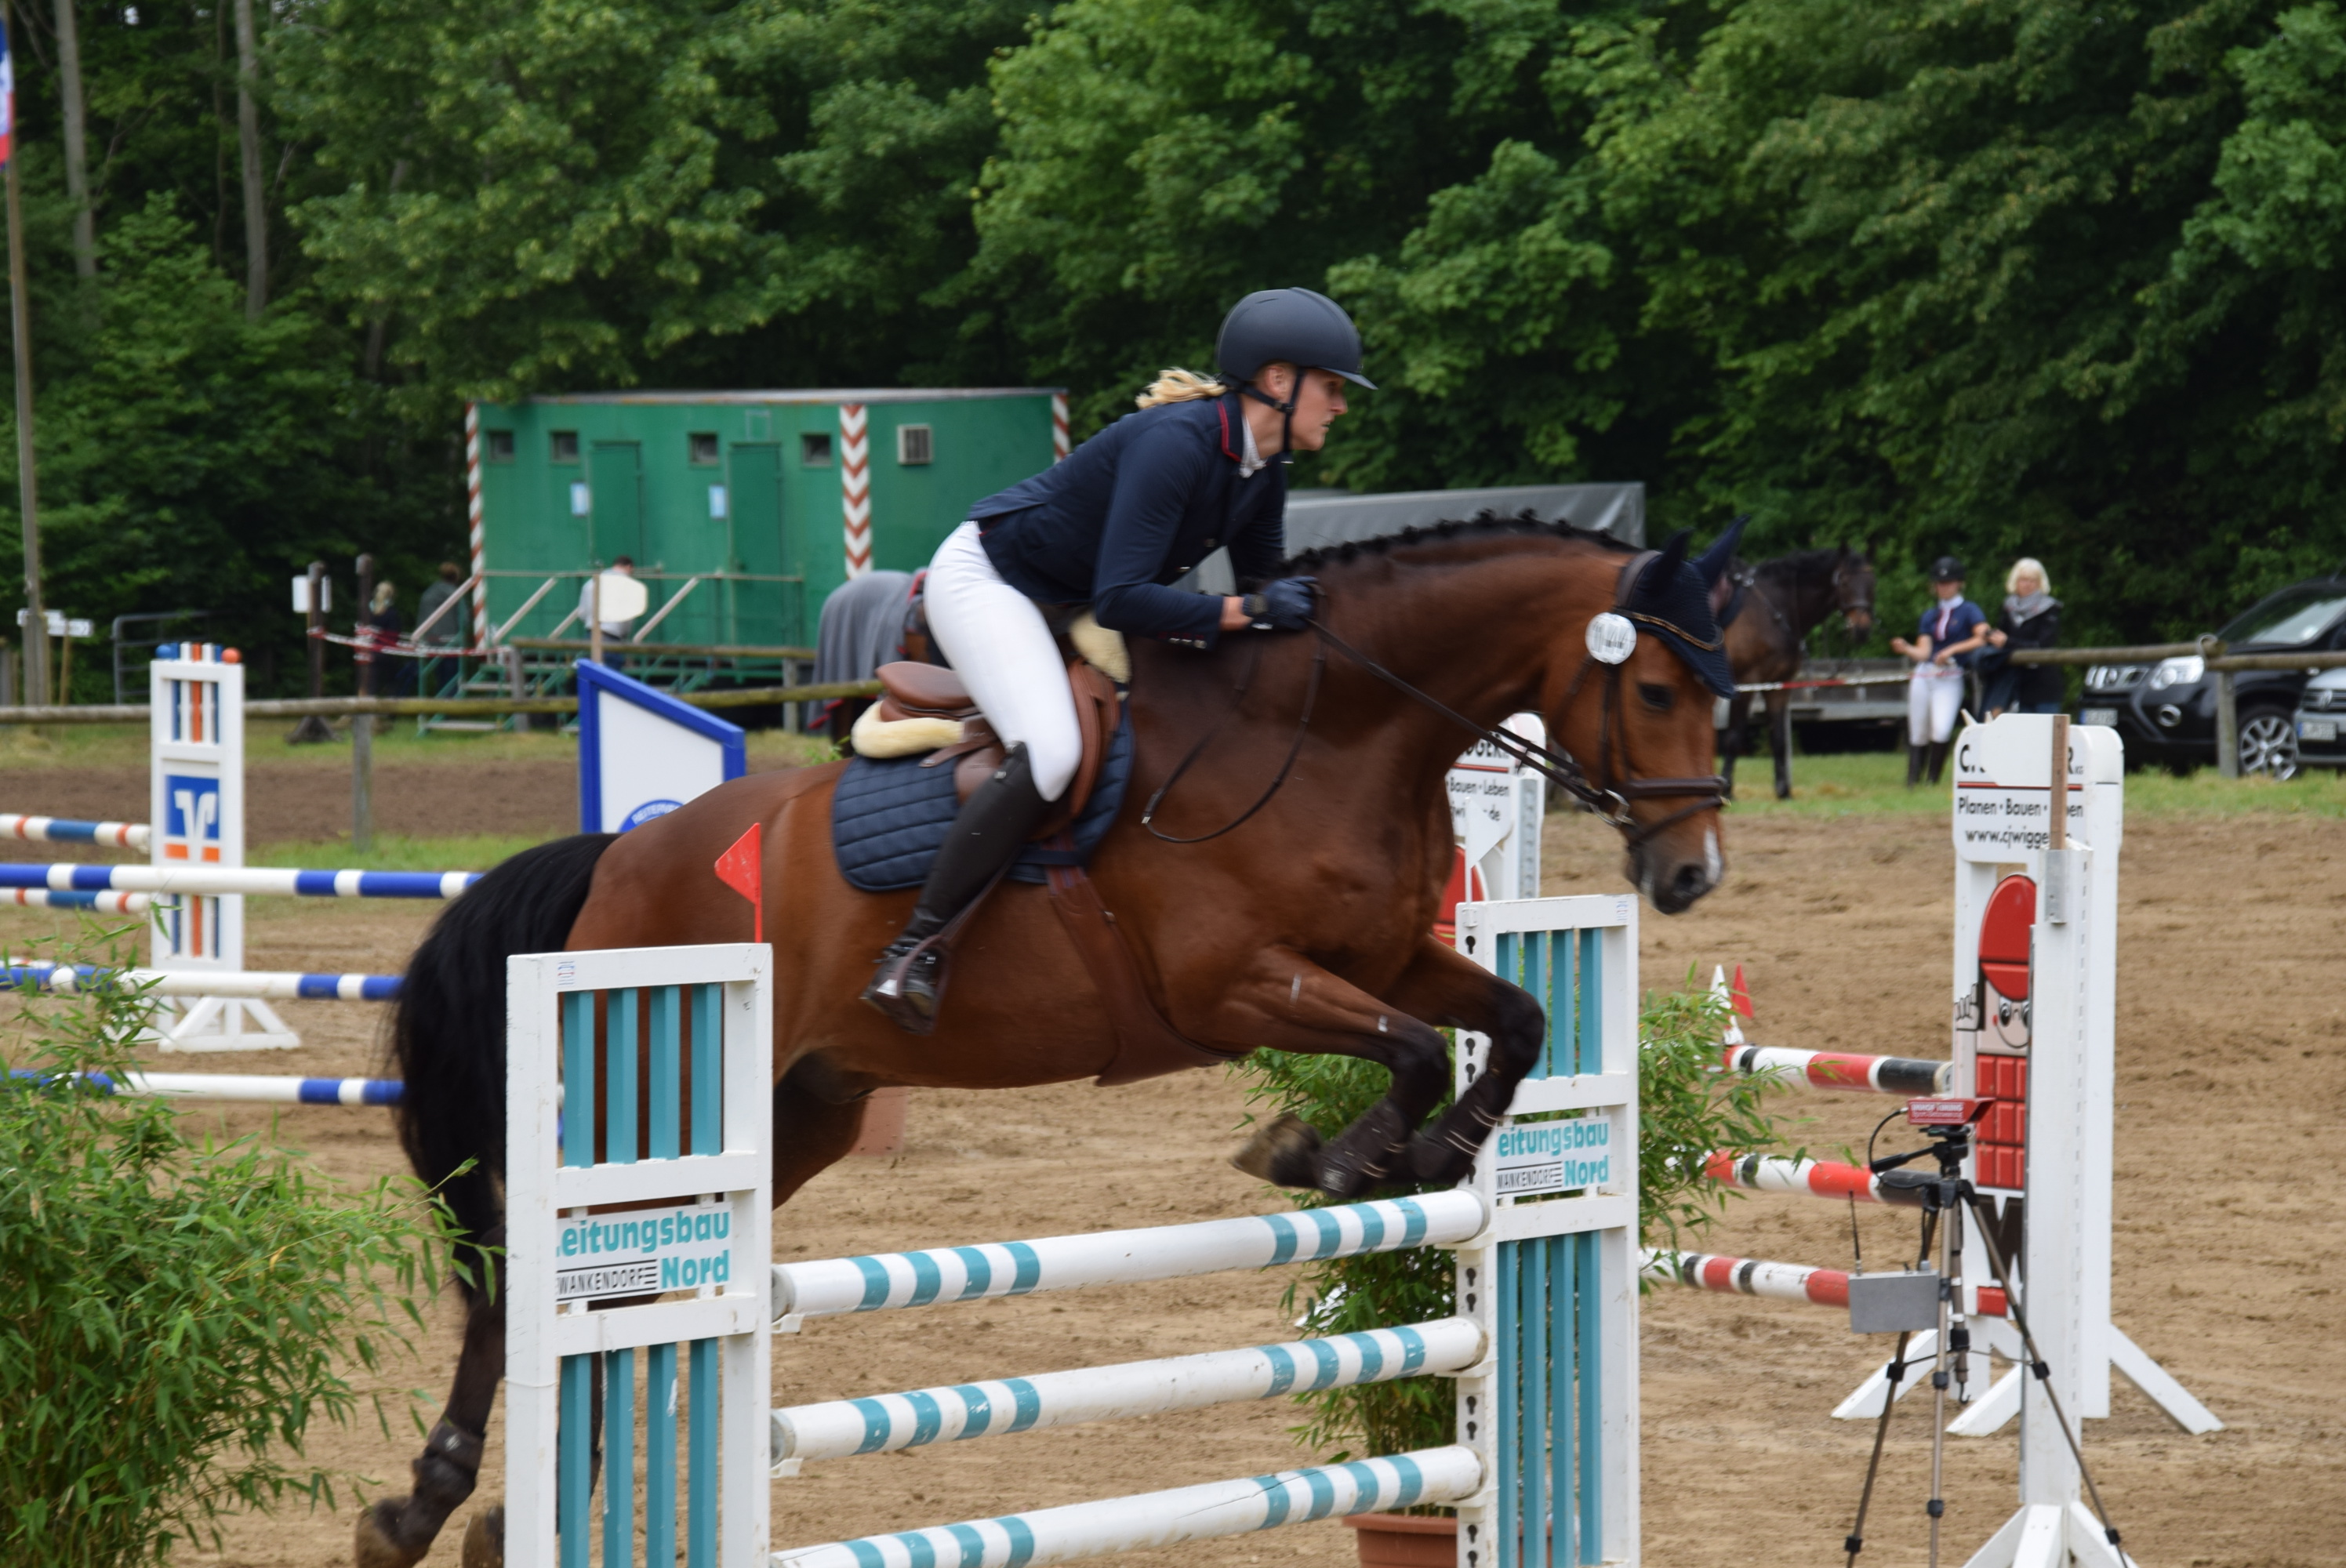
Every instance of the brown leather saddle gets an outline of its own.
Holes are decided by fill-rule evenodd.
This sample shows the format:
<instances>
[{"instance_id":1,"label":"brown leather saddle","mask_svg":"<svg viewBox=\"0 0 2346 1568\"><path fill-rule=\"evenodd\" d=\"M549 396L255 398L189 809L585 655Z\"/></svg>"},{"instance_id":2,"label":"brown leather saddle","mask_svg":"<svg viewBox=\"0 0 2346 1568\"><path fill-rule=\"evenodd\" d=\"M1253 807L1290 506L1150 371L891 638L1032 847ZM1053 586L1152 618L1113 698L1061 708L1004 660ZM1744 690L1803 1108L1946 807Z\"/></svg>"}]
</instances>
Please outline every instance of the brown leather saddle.
<instances>
[{"instance_id":1,"label":"brown leather saddle","mask_svg":"<svg viewBox=\"0 0 2346 1568\"><path fill-rule=\"evenodd\" d=\"M1116 1054L1096 1080L1102 1085L1118 1084L1201 1065L1219 1065L1245 1054L1210 1050L1187 1039L1168 1025L1149 998L1139 963L1096 887L1079 864L1050 865L1046 873L1049 900L1103 1000L1117 1039ZM920 767L954 766L957 799L964 799L1002 762L1005 749L954 670L932 664L899 662L880 667L879 718L885 723L920 717L954 720L963 726L963 738L923 758ZM1106 673L1077 658L1066 667L1083 747L1076 776L1056 808L1033 834L1034 840L1072 848L1067 830L1087 804L1120 718L1121 693Z\"/></svg>"}]
</instances>

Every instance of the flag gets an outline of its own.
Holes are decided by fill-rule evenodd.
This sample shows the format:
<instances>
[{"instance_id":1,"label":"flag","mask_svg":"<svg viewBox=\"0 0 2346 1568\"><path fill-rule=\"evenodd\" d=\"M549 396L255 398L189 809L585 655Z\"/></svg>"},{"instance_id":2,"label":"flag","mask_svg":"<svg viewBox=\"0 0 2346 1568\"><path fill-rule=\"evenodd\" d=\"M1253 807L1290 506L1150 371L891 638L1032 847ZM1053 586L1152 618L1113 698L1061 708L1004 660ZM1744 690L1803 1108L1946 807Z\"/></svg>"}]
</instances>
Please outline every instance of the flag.
<instances>
[{"instance_id":1,"label":"flag","mask_svg":"<svg viewBox=\"0 0 2346 1568\"><path fill-rule=\"evenodd\" d=\"M1739 962L1729 994L1733 1011L1746 1018L1755 1018L1751 996L1746 983L1743 968Z\"/></svg>"},{"instance_id":2,"label":"flag","mask_svg":"<svg viewBox=\"0 0 2346 1568\"><path fill-rule=\"evenodd\" d=\"M751 902L753 912L753 942L762 942L762 824L754 822L714 863L713 871L719 880Z\"/></svg>"},{"instance_id":3,"label":"flag","mask_svg":"<svg viewBox=\"0 0 2346 1568\"><path fill-rule=\"evenodd\" d=\"M0 164L7 163L13 153L14 107L13 56L8 47L5 24L0 22Z\"/></svg>"}]
</instances>

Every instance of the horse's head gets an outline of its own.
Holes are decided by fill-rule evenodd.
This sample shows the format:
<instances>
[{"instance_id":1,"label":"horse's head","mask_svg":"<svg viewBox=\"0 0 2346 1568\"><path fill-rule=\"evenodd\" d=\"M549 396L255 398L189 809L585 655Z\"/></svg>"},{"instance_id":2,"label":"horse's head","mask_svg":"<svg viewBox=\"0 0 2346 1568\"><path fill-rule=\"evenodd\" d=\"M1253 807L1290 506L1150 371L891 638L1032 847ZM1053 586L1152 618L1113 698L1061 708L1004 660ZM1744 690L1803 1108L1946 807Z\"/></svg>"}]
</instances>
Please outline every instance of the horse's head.
<instances>
[{"instance_id":1,"label":"horse's head","mask_svg":"<svg viewBox=\"0 0 2346 1568\"><path fill-rule=\"evenodd\" d=\"M1836 606L1851 631L1861 638L1870 635L1872 626L1876 573L1868 556L1862 551L1851 551L1844 545L1838 547L1832 578Z\"/></svg>"},{"instance_id":2,"label":"horse's head","mask_svg":"<svg viewBox=\"0 0 2346 1568\"><path fill-rule=\"evenodd\" d=\"M1733 682L1709 603L1711 589L1726 568L1742 529L1738 523L1698 560L1688 560L1687 535L1623 562L1609 585L1609 604L1593 604L1548 671L1542 704L1552 731L1586 771L1627 843L1627 876L1662 913L1679 913L1719 884L1724 870L1719 820L1725 781L1715 773L1714 697L1733 695Z\"/></svg>"}]
</instances>

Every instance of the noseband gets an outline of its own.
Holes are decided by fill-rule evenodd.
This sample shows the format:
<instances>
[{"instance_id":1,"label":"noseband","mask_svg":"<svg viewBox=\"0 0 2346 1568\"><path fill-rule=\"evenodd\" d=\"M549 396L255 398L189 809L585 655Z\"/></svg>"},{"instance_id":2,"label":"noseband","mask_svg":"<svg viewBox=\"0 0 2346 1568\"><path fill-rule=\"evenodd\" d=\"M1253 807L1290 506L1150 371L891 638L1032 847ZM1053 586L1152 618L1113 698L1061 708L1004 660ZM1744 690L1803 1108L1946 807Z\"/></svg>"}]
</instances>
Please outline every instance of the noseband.
<instances>
[{"instance_id":1,"label":"noseband","mask_svg":"<svg viewBox=\"0 0 2346 1568\"><path fill-rule=\"evenodd\" d=\"M1333 647L1404 695L1540 774L1621 833L1632 850L1683 819L1726 805L1727 780L1721 775L1644 779L1630 777L1629 740L1625 716L1617 722L1623 666L1606 665L1600 721L1598 769L1594 778L1575 758L1503 729L1483 725L1459 713L1351 646L1315 616L1309 624L1320 641L1296 733L1281 768L1261 795L1242 813L1209 834L1177 839L1156 828L1153 820L1168 793L1220 728L1219 723L1192 748L1146 804L1141 822L1152 835L1169 843L1192 844L1220 837L1254 816L1284 784L1296 759L1312 716L1329 647ZM1630 558L1617 579L1614 611L1704 647L1715 647L1661 617L1622 610L1638 574L1659 552L1645 551ZM1641 825L1629 812L1634 800L1693 796L1693 801L1653 823ZM1591 653L1586 656L1564 697L1568 704L1598 660ZM1612 736L1619 730L1622 779L1612 779ZM1260 657L1258 650L1235 694L1241 701Z\"/></svg>"}]
</instances>

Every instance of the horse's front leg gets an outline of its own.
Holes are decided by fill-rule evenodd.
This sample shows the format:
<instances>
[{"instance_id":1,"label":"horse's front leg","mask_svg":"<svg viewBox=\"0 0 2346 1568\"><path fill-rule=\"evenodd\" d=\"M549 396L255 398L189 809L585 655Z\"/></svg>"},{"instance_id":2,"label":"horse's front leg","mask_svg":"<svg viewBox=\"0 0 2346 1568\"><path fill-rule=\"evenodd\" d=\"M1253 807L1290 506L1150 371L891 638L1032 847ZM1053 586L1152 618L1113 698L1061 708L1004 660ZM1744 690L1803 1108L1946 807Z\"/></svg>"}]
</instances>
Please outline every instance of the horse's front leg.
<instances>
[{"instance_id":1,"label":"horse's front leg","mask_svg":"<svg viewBox=\"0 0 2346 1568\"><path fill-rule=\"evenodd\" d=\"M1749 728L1752 699L1750 694L1739 694L1729 700L1727 725L1719 732L1718 748L1721 759L1721 770L1726 781L1725 792L1731 799L1736 762L1749 744Z\"/></svg>"},{"instance_id":2,"label":"horse's front leg","mask_svg":"<svg viewBox=\"0 0 2346 1568\"><path fill-rule=\"evenodd\" d=\"M1780 691L1768 695L1768 712L1773 763L1775 793L1778 799L1790 799L1792 793L1791 767L1792 734L1790 714L1790 693Z\"/></svg>"},{"instance_id":3,"label":"horse's front leg","mask_svg":"<svg viewBox=\"0 0 2346 1568\"><path fill-rule=\"evenodd\" d=\"M407 1497L378 1500L361 1513L355 1526L354 1560L358 1568L410 1568L424 1557L450 1513L473 1493L484 1452L486 1431L495 1392L505 1372L505 1308L501 1254L475 1266L495 1269L494 1289L465 1292L467 1317L454 1386L422 1455L411 1462L414 1489ZM496 1562L502 1557L502 1508L475 1513L464 1545L464 1563ZM501 1224L481 1237L484 1248L502 1248L505 1239Z\"/></svg>"},{"instance_id":4,"label":"horse's front leg","mask_svg":"<svg viewBox=\"0 0 2346 1568\"><path fill-rule=\"evenodd\" d=\"M1484 1034L1491 1042L1482 1071L1435 1124L1413 1140L1408 1151L1408 1174L1413 1181L1452 1185L1464 1177L1481 1147L1509 1107L1516 1088L1538 1060L1547 1023L1535 998L1478 966L1436 936L1421 936L1416 954L1391 992L1393 1003L1439 1026L1465 1029Z\"/></svg>"},{"instance_id":5,"label":"horse's front leg","mask_svg":"<svg viewBox=\"0 0 2346 1568\"><path fill-rule=\"evenodd\" d=\"M1267 1047L1305 1054L1341 1054L1373 1060L1387 1068L1392 1077L1387 1094L1331 1141L1293 1116L1281 1116L1260 1130L1232 1162L1240 1169L1281 1186L1315 1188L1332 1198L1350 1199L1382 1183L1405 1177L1404 1156L1415 1129L1440 1100L1448 1069L1445 1042L1434 1028L1352 985L1289 948L1274 947L1261 952L1213 1004L1178 1022L1193 1038L1231 1047Z\"/></svg>"}]
</instances>

